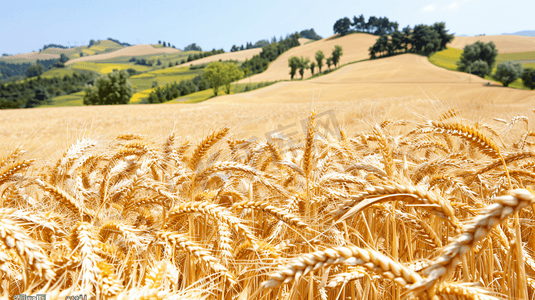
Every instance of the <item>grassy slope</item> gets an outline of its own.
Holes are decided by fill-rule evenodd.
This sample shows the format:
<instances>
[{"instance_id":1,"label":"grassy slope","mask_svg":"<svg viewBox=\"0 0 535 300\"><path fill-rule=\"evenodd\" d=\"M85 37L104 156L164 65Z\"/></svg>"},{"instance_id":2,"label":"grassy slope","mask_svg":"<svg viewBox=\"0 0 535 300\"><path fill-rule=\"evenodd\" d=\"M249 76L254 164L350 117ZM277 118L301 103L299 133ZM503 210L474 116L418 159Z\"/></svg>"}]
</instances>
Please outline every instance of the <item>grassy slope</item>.
<instances>
[{"instance_id":1,"label":"grassy slope","mask_svg":"<svg viewBox=\"0 0 535 300\"><path fill-rule=\"evenodd\" d=\"M87 46L82 46L69 49L46 49L40 52L42 53L59 54L63 54L67 55L71 59L80 57L79 53L83 52L85 56L93 55L101 53L111 52L125 47L108 40L104 40L88 48Z\"/></svg>"},{"instance_id":2,"label":"grassy slope","mask_svg":"<svg viewBox=\"0 0 535 300\"><path fill-rule=\"evenodd\" d=\"M79 62L68 66L73 69L87 70L97 72L103 74L107 74L113 72L114 69L121 70L125 70L129 68L132 68L138 71L142 72L150 70L151 68L147 66L136 65L132 63L105 63L83 62Z\"/></svg>"},{"instance_id":3,"label":"grassy slope","mask_svg":"<svg viewBox=\"0 0 535 300\"><path fill-rule=\"evenodd\" d=\"M432 55L429 59L430 62L438 66L454 71L458 71L458 68L456 64L460 59L462 50L453 48L448 48ZM512 60L517 61L535 59L535 52L521 52L517 53L510 53L498 54L496 60L496 64L503 62ZM509 87L530 90L528 87L524 86L521 79L517 79L517 80L510 84ZM523 63L524 68L535 68L535 62L529 62L527 63ZM485 76L484 80L495 81L491 76ZM496 70L496 66L492 69L492 75Z\"/></svg>"},{"instance_id":4,"label":"grassy slope","mask_svg":"<svg viewBox=\"0 0 535 300\"><path fill-rule=\"evenodd\" d=\"M137 92L152 88L152 82L157 81L159 86L163 86L168 83L172 83L176 81L178 83L182 80L186 80L191 79L198 75L202 74L202 69L190 70L189 67L183 67L179 68L167 68L148 72L130 77L130 81L134 86Z\"/></svg>"}]
</instances>

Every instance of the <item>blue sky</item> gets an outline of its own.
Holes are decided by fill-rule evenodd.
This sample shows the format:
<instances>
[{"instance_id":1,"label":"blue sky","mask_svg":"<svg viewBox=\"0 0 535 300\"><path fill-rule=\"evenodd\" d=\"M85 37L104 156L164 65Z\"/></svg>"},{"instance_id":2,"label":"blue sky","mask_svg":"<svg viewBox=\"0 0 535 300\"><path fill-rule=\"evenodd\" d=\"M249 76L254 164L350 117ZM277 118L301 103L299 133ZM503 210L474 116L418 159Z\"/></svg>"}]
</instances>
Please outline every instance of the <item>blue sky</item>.
<instances>
[{"instance_id":1,"label":"blue sky","mask_svg":"<svg viewBox=\"0 0 535 300\"><path fill-rule=\"evenodd\" d=\"M194 41L205 50L222 48L227 52L233 44L239 45L286 34L311 28L324 37L332 35L334 22L340 18L363 14L366 19L371 15L388 17L392 21L397 21L402 29L405 25L426 24L443 21L451 33L470 35L510 33L523 30L535 30L535 1L456 0L434 1L427 0L365 1L317 1L313 0L305 1L276 0L266 1L202 1L135 0L127 1L111 0L71 1L31 1L19 0L15 1L3 1L0 22L0 53L18 54L40 49L43 45L51 43L66 45L87 45L90 39L105 39L109 37L133 44L155 43L159 40L170 42L180 49Z\"/></svg>"}]
</instances>

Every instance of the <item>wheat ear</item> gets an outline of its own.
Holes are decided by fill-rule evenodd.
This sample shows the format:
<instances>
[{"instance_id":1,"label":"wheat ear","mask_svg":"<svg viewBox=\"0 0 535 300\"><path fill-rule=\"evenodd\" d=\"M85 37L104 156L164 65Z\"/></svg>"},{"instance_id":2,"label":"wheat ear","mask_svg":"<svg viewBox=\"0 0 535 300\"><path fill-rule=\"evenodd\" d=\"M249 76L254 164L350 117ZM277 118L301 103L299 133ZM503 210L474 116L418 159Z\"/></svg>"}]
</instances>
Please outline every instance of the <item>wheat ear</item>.
<instances>
[{"instance_id":1,"label":"wheat ear","mask_svg":"<svg viewBox=\"0 0 535 300\"><path fill-rule=\"evenodd\" d=\"M399 263L376 251L369 249L365 249L354 246L342 247L330 248L323 251L318 251L301 255L286 265L280 266L278 270L269 275L269 279L260 284L262 289L271 289L298 279L298 278L307 274L311 271L317 270L323 267L344 263L351 265L355 265L362 266L369 270L373 271L386 278L394 281L402 286L413 284L422 280L420 275Z\"/></svg>"},{"instance_id":2,"label":"wheat ear","mask_svg":"<svg viewBox=\"0 0 535 300\"><path fill-rule=\"evenodd\" d=\"M430 267L426 269L428 277L412 286L411 290L419 291L428 289L436 283L441 278L454 270L457 265L461 260L463 255L467 253L476 246L476 244L487 236L493 228L500 224L510 216L524 208L535 203L535 197L528 191L524 189L511 190L511 195L494 198L496 202L482 209L481 214L475 217L463 226L461 235L443 249L443 254L432 261Z\"/></svg>"},{"instance_id":3,"label":"wheat ear","mask_svg":"<svg viewBox=\"0 0 535 300\"><path fill-rule=\"evenodd\" d=\"M300 220L300 218L290 213L289 213L282 209L276 207L264 201L254 201L247 200L237 203L232 206L232 209L239 208L250 208L260 210L268 213L290 225L300 228L306 228L308 225Z\"/></svg>"}]
</instances>

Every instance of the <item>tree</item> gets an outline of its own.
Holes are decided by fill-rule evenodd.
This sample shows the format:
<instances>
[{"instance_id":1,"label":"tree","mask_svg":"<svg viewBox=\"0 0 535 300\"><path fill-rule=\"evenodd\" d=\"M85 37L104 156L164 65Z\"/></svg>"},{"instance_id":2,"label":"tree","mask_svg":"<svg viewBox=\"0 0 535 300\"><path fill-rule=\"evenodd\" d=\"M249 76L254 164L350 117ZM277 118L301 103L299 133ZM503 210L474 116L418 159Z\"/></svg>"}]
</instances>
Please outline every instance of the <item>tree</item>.
<instances>
[{"instance_id":1,"label":"tree","mask_svg":"<svg viewBox=\"0 0 535 300\"><path fill-rule=\"evenodd\" d=\"M409 25L407 27L403 28L402 32L403 36L402 39L403 49L404 49L406 53L410 50L408 48L412 43L412 31Z\"/></svg>"},{"instance_id":2,"label":"tree","mask_svg":"<svg viewBox=\"0 0 535 300\"><path fill-rule=\"evenodd\" d=\"M310 63L310 67L312 75L314 75L314 71L316 64L314 61Z\"/></svg>"},{"instance_id":3,"label":"tree","mask_svg":"<svg viewBox=\"0 0 535 300\"><path fill-rule=\"evenodd\" d=\"M342 50L342 46L338 45L335 45L335 48L332 53L332 61L335 67L336 67L340 60L340 58L343 54Z\"/></svg>"},{"instance_id":4,"label":"tree","mask_svg":"<svg viewBox=\"0 0 535 300\"><path fill-rule=\"evenodd\" d=\"M506 87L513 82L522 76L523 70L523 66L521 62L509 61L498 64L496 72L493 77L497 80L503 83L503 86Z\"/></svg>"},{"instance_id":5,"label":"tree","mask_svg":"<svg viewBox=\"0 0 535 300\"><path fill-rule=\"evenodd\" d=\"M444 22L438 22L433 25L433 29L438 33L440 41L439 48L436 50L438 51L446 49L446 45L452 41L454 37L454 34L448 34L448 30L446 30Z\"/></svg>"},{"instance_id":6,"label":"tree","mask_svg":"<svg viewBox=\"0 0 535 300\"><path fill-rule=\"evenodd\" d=\"M524 85L528 87L532 90L535 89L535 69L531 68L526 68L523 73L522 76L522 80Z\"/></svg>"},{"instance_id":7,"label":"tree","mask_svg":"<svg viewBox=\"0 0 535 300\"><path fill-rule=\"evenodd\" d=\"M315 60L316 60L319 71L319 73L321 73L321 69L323 65L323 60L325 57L325 56L323 52L324 51L318 50L315 55Z\"/></svg>"},{"instance_id":8,"label":"tree","mask_svg":"<svg viewBox=\"0 0 535 300\"><path fill-rule=\"evenodd\" d=\"M299 67L300 65L300 60L298 57L294 56L293 56L288 59L289 65L289 66L291 69L289 74L291 75L291 78L292 80L295 75L296 71Z\"/></svg>"},{"instance_id":9,"label":"tree","mask_svg":"<svg viewBox=\"0 0 535 300\"><path fill-rule=\"evenodd\" d=\"M393 47L393 50L396 51L403 50L403 33L399 31L396 30L396 31L392 33L391 38L391 43Z\"/></svg>"},{"instance_id":10,"label":"tree","mask_svg":"<svg viewBox=\"0 0 535 300\"><path fill-rule=\"evenodd\" d=\"M184 48L184 51L202 51L202 48L201 47L196 45L196 43L193 43L189 45Z\"/></svg>"},{"instance_id":11,"label":"tree","mask_svg":"<svg viewBox=\"0 0 535 300\"><path fill-rule=\"evenodd\" d=\"M353 18L353 23L352 21L351 25L354 26L356 31L360 31L364 30L366 23L366 22L363 15L362 14L357 18L355 15Z\"/></svg>"},{"instance_id":12,"label":"tree","mask_svg":"<svg viewBox=\"0 0 535 300\"><path fill-rule=\"evenodd\" d=\"M464 48L459 62L457 62L458 68L459 71L466 72L473 68L472 65L475 62L481 60L487 63L488 67L488 72L482 75L489 75L492 69L495 62L498 51L495 47L495 45L492 41L488 43L478 41L475 43L470 45L466 45Z\"/></svg>"},{"instance_id":13,"label":"tree","mask_svg":"<svg viewBox=\"0 0 535 300\"><path fill-rule=\"evenodd\" d=\"M243 71L239 70L237 66L233 63L224 63L216 61L217 62L211 62L205 69L204 78L210 81L211 85L214 90L214 95L218 95L219 87L225 86L228 95L230 92L230 86L233 81L243 78Z\"/></svg>"},{"instance_id":14,"label":"tree","mask_svg":"<svg viewBox=\"0 0 535 300\"><path fill-rule=\"evenodd\" d=\"M337 20L333 27L334 34L335 33L337 33L343 36L350 32L350 28L351 22L349 18L346 17L338 20Z\"/></svg>"},{"instance_id":15,"label":"tree","mask_svg":"<svg viewBox=\"0 0 535 300\"><path fill-rule=\"evenodd\" d=\"M226 88L226 94L230 94L231 83L238 80L242 79L244 76L244 72L240 70L236 64L232 63L226 63L225 66L224 70L226 74L225 75L223 82Z\"/></svg>"},{"instance_id":16,"label":"tree","mask_svg":"<svg viewBox=\"0 0 535 300\"><path fill-rule=\"evenodd\" d=\"M85 89L85 95L83 101L84 105L99 105L122 104L127 104L134 93L134 89L128 80L128 73L123 70L122 71L110 73L106 76L101 77L96 79L94 86L90 86Z\"/></svg>"},{"instance_id":17,"label":"tree","mask_svg":"<svg viewBox=\"0 0 535 300\"><path fill-rule=\"evenodd\" d=\"M332 56L326 59L326 63L330 71L330 67L333 61L333 57Z\"/></svg>"},{"instance_id":18,"label":"tree","mask_svg":"<svg viewBox=\"0 0 535 300\"><path fill-rule=\"evenodd\" d=\"M482 60L477 60L471 64L468 71L472 74L476 75L482 78L484 78L485 75L490 74L490 70L491 71L486 62Z\"/></svg>"},{"instance_id":19,"label":"tree","mask_svg":"<svg viewBox=\"0 0 535 300\"><path fill-rule=\"evenodd\" d=\"M41 64L37 64L35 65L31 65L26 71L26 76L30 78L31 77L35 77L40 75L45 72L45 67Z\"/></svg>"},{"instance_id":20,"label":"tree","mask_svg":"<svg viewBox=\"0 0 535 300\"><path fill-rule=\"evenodd\" d=\"M60 55L59 61L63 63L67 62L69 60L68 56L63 53Z\"/></svg>"},{"instance_id":21,"label":"tree","mask_svg":"<svg viewBox=\"0 0 535 300\"><path fill-rule=\"evenodd\" d=\"M158 40L158 44L161 45L161 40Z\"/></svg>"},{"instance_id":22,"label":"tree","mask_svg":"<svg viewBox=\"0 0 535 300\"><path fill-rule=\"evenodd\" d=\"M309 64L310 60L309 58L304 59L302 55L301 58L299 60L299 72L301 76L301 79L303 79L304 75L304 70L309 68Z\"/></svg>"}]
</instances>

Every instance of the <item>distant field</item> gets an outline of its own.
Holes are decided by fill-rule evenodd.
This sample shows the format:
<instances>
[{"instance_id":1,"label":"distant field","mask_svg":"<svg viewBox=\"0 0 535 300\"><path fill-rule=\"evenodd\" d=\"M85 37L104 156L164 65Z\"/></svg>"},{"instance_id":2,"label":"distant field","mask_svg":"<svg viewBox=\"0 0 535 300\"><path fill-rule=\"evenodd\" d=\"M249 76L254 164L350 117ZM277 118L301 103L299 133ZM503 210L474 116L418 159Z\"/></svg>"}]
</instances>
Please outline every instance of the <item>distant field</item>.
<instances>
[{"instance_id":1,"label":"distant field","mask_svg":"<svg viewBox=\"0 0 535 300\"><path fill-rule=\"evenodd\" d=\"M151 89L144 90L136 93L133 95L129 103L130 104L136 104L149 103L144 100L148 99L149 95L154 89L151 88Z\"/></svg>"},{"instance_id":2,"label":"distant field","mask_svg":"<svg viewBox=\"0 0 535 300\"><path fill-rule=\"evenodd\" d=\"M434 54L429 58L430 62L438 66L445 68L449 70L457 71L458 67L456 64L456 62L460 61L461 54L463 51L459 49L453 48L448 48L438 52Z\"/></svg>"},{"instance_id":3,"label":"distant field","mask_svg":"<svg viewBox=\"0 0 535 300\"><path fill-rule=\"evenodd\" d=\"M129 68L133 68L137 71L141 71L141 72L150 70L151 68L147 66L135 65L133 63L127 64L126 63L122 64L103 63L85 62L79 62L68 66L73 69L79 69L92 71L101 73L102 74L107 74L113 72L114 69L121 70L125 70Z\"/></svg>"},{"instance_id":4,"label":"distant field","mask_svg":"<svg viewBox=\"0 0 535 300\"><path fill-rule=\"evenodd\" d=\"M0 57L0 61L3 61L7 63L34 63L38 60L36 59L42 60L46 60L59 58L61 56L57 54L44 53L34 52L30 52L32 53L27 53L8 56L4 56Z\"/></svg>"},{"instance_id":5,"label":"distant field","mask_svg":"<svg viewBox=\"0 0 535 300\"><path fill-rule=\"evenodd\" d=\"M436 65L453 71L459 70L456 64L460 59L463 50L452 48L448 48L432 55L429 59L430 62ZM496 59L496 63L492 71L492 75L496 70L496 64L507 61L518 61L529 60L535 57L535 52L521 52L519 53L505 53L501 54L499 53ZM524 86L521 79L518 79L508 86L521 89L530 89ZM528 63L523 63L523 68L535 68L535 62L530 62ZM495 81L491 76L485 76L484 80Z\"/></svg>"},{"instance_id":6,"label":"distant field","mask_svg":"<svg viewBox=\"0 0 535 300\"><path fill-rule=\"evenodd\" d=\"M63 68L59 69L55 69L49 70L42 74L41 77L46 78L61 77L61 78L65 76L66 75L72 76L74 73L78 73L74 70L72 69L66 69Z\"/></svg>"},{"instance_id":7,"label":"distant field","mask_svg":"<svg viewBox=\"0 0 535 300\"><path fill-rule=\"evenodd\" d=\"M92 61L99 61L121 57L127 57L131 58L132 56L151 55L163 53L176 53L181 52L180 50L168 47L164 48L155 48L151 45L144 44L142 45L138 45L127 47L108 53L103 53L95 55L83 57L76 58L71 60L66 63L67 66L74 63Z\"/></svg>"},{"instance_id":8,"label":"distant field","mask_svg":"<svg viewBox=\"0 0 535 300\"><path fill-rule=\"evenodd\" d=\"M83 104L83 98L85 94L86 93L82 91L72 94L55 97L49 100L50 104L40 106L43 107L53 107L74 106L82 106Z\"/></svg>"},{"instance_id":9,"label":"distant field","mask_svg":"<svg viewBox=\"0 0 535 300\"><path fill-rule=\"evenodd\" d=\"M130 76L130 81L134 86L137 92L152 88L152 82L157 81L159 86L162 86L168 83L172 83L176 81L178 83L182 80L186 80L191 79L198 75L202 74L202 69L190 70L190 67L183 67L179 68L169 68L152 71L138 75Z\"/></svg>"},{"instance_id":10,"label":"distant field","mask_svg":"<svg viewBox=\"0 0 535 300\"><path fill-rule=\"evenodd\" d=\"M82 52L88 56L103 53L111 52L120 49L124 48L124 46L118 44L112 41L107 40L103 40L98 43L88 48L87 46L82 46L68 49L50 48L45 49L40 53L56 54L58 55L63 54L67 55L71 59L80 57L79 53Z\"/></svg>"},{"instance_id":11,"label":"distant field","mask_svg":"<svg viewBox=\"0 0 535 300\"><path fill-rule=\"evenodd\" d=\"M463 49L465 45L472 44L477 41L481 41L487 43L491 41L495 44L500 53L506 53L529 52L535 51L535 37L520 36L510 35L497 35L493 36L464 36L466 37L459 36L455 37L451 43L447 45L448 48L452 48Z\"/></svg>"}]
</instances>

